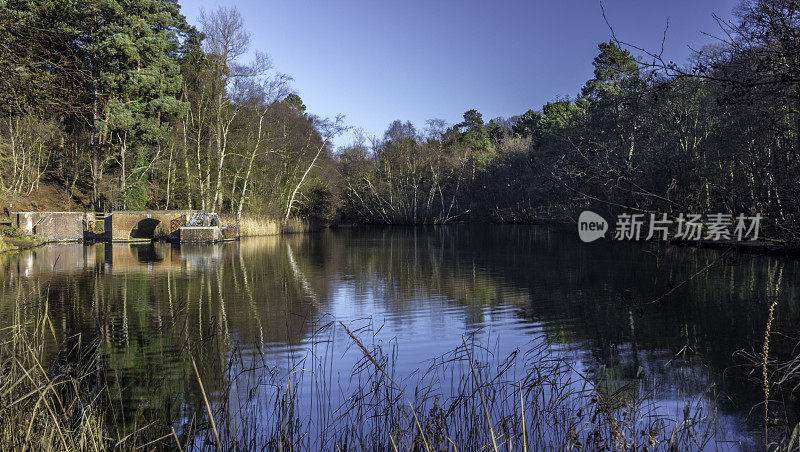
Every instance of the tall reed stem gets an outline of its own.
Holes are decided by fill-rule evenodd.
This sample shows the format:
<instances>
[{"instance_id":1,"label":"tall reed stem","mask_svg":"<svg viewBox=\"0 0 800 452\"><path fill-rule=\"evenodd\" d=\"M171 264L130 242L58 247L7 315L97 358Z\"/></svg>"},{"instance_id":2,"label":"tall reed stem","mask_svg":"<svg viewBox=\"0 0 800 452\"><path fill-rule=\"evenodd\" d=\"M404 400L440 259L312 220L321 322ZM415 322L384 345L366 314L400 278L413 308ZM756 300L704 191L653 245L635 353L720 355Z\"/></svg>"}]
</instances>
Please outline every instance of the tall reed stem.
<instances>
[{"instance_id":1,"label":"tall reed stem","mask_svg":"<svg viewBox=\"0 0 800 452\"><path fill-rule=\"evenodd\" d=\"M762 369L764 398L764 416L765 450L768 449L768 427L769 421L768 406L770 391L768 373L769 341L772 324L774 317L774 311L779 300L775 300L770 306L768 319L765 333L763 351Z\"/></svg>"}]
</instances>

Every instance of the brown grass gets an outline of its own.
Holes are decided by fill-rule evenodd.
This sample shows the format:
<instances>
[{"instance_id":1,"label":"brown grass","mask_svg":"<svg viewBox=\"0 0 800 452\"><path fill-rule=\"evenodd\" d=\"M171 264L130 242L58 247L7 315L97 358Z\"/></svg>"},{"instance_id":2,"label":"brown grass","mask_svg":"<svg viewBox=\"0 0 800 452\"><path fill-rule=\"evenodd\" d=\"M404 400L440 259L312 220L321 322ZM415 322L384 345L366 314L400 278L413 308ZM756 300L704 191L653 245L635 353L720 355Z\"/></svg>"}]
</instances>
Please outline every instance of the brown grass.
<instances>
[{"instance_id":1,"label":"brown grass","mask_svg":"<svg viewBox=\"0 0 800 452\"><path fill-rule=\"evenodd\" d=\"M314 230L313 225L308 221L296 218L291 218L285 222L271 218L256 216L243 216L239 221L241 237L265 236L269 236L293 233L299 233L308 232ZM225 216L221 217L223 224L237 224L236 218L230 216Z\"/></svg>"}]
</instances>

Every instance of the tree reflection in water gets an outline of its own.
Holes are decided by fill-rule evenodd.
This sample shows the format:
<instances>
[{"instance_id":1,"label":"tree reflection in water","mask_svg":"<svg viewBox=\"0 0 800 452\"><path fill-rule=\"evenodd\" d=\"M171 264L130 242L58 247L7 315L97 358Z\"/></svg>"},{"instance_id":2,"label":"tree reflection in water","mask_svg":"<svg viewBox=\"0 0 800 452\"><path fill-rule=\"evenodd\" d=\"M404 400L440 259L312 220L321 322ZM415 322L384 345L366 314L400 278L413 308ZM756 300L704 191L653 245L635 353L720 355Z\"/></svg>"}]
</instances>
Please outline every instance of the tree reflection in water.
<instances>
[{"instance_id":1,"label":"tree reflection in water","mask_svg":"<svg viewBox=\"0 0 800 452\"><path fill-rule=\"evenodd\" d=\"M791 358L797 338L792 336L798 321L798 261L790 258L734 254L719 258L722 251L601 241L583 245L571 231L529 226L469 226L420 228L368 228L333 230L317 234L256 238L218 245L123 244L53 245L2 257L0 321L9 325L17 314L33 318L42 310L39 301L47 294L54 335L48 342L47 355L51 365L92 366L92 378L83 382L90 391L105 393L102 404L123 407L112 422L132 428L138 418L156 418L188 435L193 418L202 419L204 403L189 357L193 357L217 409L242 411L257 385L276 388L277 393L259 389L264 398L289 397L287 382L294 377L298 412L312 413L320 425L331 415L326 409L348 400L346 388L358 386L353 367L369 368L347 334L335 325L339 320L386 352L394 376L407 382L457 348L466 334L504 356L547 342L550 352L567 358L600 394L635 400L656 391L661 413L680 418L680 398L714 401L721 414L723 432L756 436L764 420L749 411L763 400L758 376L744 354L758 356L770 300L780 297L770 354L778 360ZM773 417L790 426L797 421L794 405L771 403ZM321 391L319 379L300 375L325 368L329 385L325 404L312 396ZM456 389L459 385L439 376L439 388Z\"/></svg>"}]
</instances>

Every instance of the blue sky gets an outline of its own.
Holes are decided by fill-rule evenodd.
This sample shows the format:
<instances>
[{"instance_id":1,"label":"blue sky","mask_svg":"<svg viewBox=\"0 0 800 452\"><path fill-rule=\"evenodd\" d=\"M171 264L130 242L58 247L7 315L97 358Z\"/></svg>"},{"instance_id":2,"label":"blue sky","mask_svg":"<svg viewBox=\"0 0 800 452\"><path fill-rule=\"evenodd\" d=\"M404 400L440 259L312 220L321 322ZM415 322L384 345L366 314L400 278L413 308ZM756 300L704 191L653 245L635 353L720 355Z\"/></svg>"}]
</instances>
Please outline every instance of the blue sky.
<instances>
[{"instance_id":1,"label":"blue sky","mask_svg":"<svg viewBox=\"0 0 800 452\"><path fill-rule=\"evenodd\" d=\"M610 32L602 16L599 0L524 1L356 0L181 0L182 11L195 25L201 9L212 10L218 5L237 5L252 36L253 47L270 54L278 71L294 76L293 86L313 114L331 117L343 113L349 126L362 128L368 136L380 136L393 119L411 120L420 129L429 118L441 118L452 124L459 122L464 111L476 107L486 119L519 114L559 97L574 96L592 73L591 61L597 52L597 43L610 39ZM713 41L700 32L719 32L712 13L728 18L737 1L727 0L685 1L607 0L602 4L618 38L647 48L658 49L668 17L670 22L664 55L676 61L685 61L693 49ZM350 132L335 140L338 146L352 141Z\"/></svg>"}]
</instances>

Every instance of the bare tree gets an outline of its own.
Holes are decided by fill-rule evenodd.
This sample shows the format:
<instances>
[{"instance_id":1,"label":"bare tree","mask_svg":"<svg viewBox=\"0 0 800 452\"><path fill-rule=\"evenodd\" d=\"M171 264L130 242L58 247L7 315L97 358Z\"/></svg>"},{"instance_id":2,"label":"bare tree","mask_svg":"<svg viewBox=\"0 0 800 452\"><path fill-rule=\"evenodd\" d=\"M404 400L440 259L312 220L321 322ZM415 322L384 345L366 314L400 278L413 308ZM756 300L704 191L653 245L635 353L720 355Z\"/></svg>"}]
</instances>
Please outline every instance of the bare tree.
<instances>
[{"instance_id":1,"label":"bare tree","mask_svg":"<svg viewBox=\"0 0 800 452\"><path fill-rule=\"evenodd\" d=\"M214 145L216 152L216 173L215 188L211 189L211 162L209 158L205 172L205 195L202 201L204 207L209 206L211 210L216 210L221 200L223 176L228 149L231 127L242 106L241 99L248 84L241 81L245 79L262 77L272 68L272 62L266 54L257 52L253 61L241 64L240 60L250 49L250 34L246 31L241 13L234 7L220 7L209 13L203 12L200 19L201 27L205 37L204 48L207 55L212 76L212 92L214 107L212 114Z\"/></svg>"},{"instance_id":2,"label":"bare tree","mask_svg":"<svg viewBox=\"0 0 800 452\"><path fill-rule=\"evenodd\" d=\"M290 92L289 82L292 78L284 74L278 74L259 85L253 86L253 90L257 93L256 103L255 107L257 111L258 121L255 137L247 163L247 168L243 177L242 186L236 211L236 218L240 220L247 195L248 187L251 179L254 161L259 154L267 151L263 150L263 145L269 141L269 128L266 128L264 123L269 113L271 106L286 97Z\"/></svg>"},{"instance_id":3,"label":"bare tree","mask_svg":"<svg viewBox=\"0 0 800 452\"><path fill-rule=\"evenodd\" d=\"M314 156L300 179L295 186L293 191L287 202L286 213L284 217L284 221L288 220L291 214L296 195L309 173L312 169L320 156L331 140L336 136L348 129L344 124L344 116L339 115L333 120L326 119L318 122L317 127L323 139Z\"/></svg>"}]
</instances>

